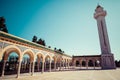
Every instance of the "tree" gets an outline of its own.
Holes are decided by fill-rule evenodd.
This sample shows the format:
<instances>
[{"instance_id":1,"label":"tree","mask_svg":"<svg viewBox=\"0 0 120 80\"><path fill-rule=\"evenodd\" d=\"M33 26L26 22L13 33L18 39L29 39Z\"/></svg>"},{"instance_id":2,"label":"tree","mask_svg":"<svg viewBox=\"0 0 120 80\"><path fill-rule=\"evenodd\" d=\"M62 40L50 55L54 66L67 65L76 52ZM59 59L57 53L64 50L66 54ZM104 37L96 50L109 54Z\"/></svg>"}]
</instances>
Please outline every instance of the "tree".
<instances>
[{"instance_id":1,"label":"tree","mask_svg":"<svg viewBox=\"0 0 120 80\"><path fill-rule=\"evenodd\" d=\"M4 31L4 32L8 33L7 26L6 28L5 21L4 17L0 17L0 31Z\"/></svg>"},{"instance_id":2,"label":"tree","mask_svg":"<svg viewBox=\"0 0 120 80\"><path fill-rule=\"evenodd\" d=\"M33 42L37 42L37 36L33 36L32 41Z\"/></svg>"},{"instance_id":3,"label":"tree","mask_svg":"<svg viewBox=\"0 0 120 80\"><path fill-rule=\"evenodd\" d=\"M41 38L37 41L37 43L42 45L42 41L43 42Z\"/></svg>"},{"instance_id":4,"label":"tree","mask_svg":"<svg viewBox=\"0 0 120 80\"><path fill-rule=\"evenodd\" d=\"M46 46L45 40L43 40L42 43L43 46Z\"/></svg>"},{"instance_id":5,"label":"tree","mask_svg":"<svg viewBox=\"0 0 120 80\"><path fill-rule=\"evenodd\" d=\"M58 49L55 47L54 50L55 51Z\"/></svg>"},{"instance_id":6,"label":"tree","mask_svg":"<svg viewBox=\"0 0 120 80\"><path fill-rule=\"evenodd\" d=\"M51 48L51 46L48 46L48 48Z\"/></svg>"},{"instance_id":7,"label":"tree","mask_svg":"<svg viewBox=\"0 0 120 80\"><path fill-rule=\"evenodd\" d=\"M60 52L62 52L62 50L60 49L57 50Z\"/></svg>"}]
</instances>

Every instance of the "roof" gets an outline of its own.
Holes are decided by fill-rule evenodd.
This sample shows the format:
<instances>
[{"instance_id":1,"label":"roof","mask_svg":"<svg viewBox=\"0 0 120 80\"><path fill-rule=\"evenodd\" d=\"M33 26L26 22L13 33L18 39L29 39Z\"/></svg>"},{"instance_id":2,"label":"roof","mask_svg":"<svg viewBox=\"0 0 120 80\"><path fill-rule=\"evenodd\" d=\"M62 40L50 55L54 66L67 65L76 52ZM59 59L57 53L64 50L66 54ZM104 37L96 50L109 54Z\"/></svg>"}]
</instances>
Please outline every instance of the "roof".
<instances>
[{"instance_id":1,"label":"roof","mask_svg":"<svg viewBox=\"0 0 120 80\"><path fill-rule=\"evenodd\" d=\"M73 58L82 57L101 57L101 55L83 55L79 56L73 56Z\"/></svg>"},{"instance_id":2,"label":"roof","mask_svg":"<svg viewBox=\"0 0 120 80\"><path fill-rule=\"evenodd\" d=\"M51 49L41 45L27 40L13 35L8 33L6 33L2 31L0 31L0 37L8 38L9 39L21 42L21 43L28 44L32 46L40 48L51 51L52 52L54 52L58 54L70 57L70 56L64 53L64 54L60 52L55 52L55 51Z\"/></svg>"}]
</instances>

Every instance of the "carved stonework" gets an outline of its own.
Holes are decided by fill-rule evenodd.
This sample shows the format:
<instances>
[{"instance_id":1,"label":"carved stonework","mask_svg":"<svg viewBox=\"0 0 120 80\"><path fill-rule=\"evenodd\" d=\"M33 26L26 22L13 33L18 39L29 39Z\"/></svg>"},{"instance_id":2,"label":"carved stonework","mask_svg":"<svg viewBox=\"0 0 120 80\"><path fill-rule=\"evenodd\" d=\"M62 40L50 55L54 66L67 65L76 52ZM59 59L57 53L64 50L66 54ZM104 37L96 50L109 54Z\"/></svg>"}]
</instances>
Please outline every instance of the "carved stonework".
<instances>
[{"instance_id":1,"label":"carved stonework","mask_svg":"<svg viewBox=\"0 0 120 80\"><path fill-rule=\"evenodd\" d=\"M3 42L0 42L0 47L1 49L4 44Z\"/></svg>"},{"instance_id":2,"label":"carved stonework","mask_svg":"<svg viewBox=\"0 0 120 80\"><path fill-rule=\"evenodd\" d=\"M20 47L18 48L22 51L20 52L23 52L27 49L29 49L25 47L19 46L18 46L16 47Z\"/></svg>"},{"instance_id":3,"label":"carved stonework","mask_svg":"<svg viewBox=\"0 0 120 80\"><path fill-rule=\"evenodd\" d=\"M40 51L33 49L32 50L35 54Z\"/></svg>"},{"instance_id":4,"label":"carved stonework","mask_svg":"<svg viewBox=\"0 0 120 80\"><path fill-rule=\"evenodd\" d=\"M48 53L51 55L49 56L54 56L54 54L52 53Z\"/></svg>"},{"instance_id":5,"label":"carved stonework","mask_svg":"<svg viewBox=\"0 0 120 80\"><path fill-rule=\"evenodd\" d=\"M4 43L3 48L8 47L6 46L12 45L8 43Z\"/></svg>"},{"instance_id":6,"label":"carved stonework","mask_svg":"<svg viewBox=\"0 0 120 80\"><path fill-rule=\"evenodd\" d=\"M45 51L40 51L45 55L48 53Z\"/></svg>"}]
</instances>

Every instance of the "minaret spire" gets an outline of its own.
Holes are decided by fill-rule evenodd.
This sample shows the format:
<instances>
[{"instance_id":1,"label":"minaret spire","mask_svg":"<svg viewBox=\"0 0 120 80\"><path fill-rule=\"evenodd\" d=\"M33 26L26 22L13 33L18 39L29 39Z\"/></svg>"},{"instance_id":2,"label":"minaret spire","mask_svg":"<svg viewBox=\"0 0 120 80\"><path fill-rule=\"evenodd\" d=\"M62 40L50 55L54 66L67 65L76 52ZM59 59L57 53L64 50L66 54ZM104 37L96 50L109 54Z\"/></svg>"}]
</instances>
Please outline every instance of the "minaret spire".
<instances>
[{"instance_id":1,"label":"minaret spire","mask_svg":"<svg viewBox=\"0 0 120 80\"><path fill-rule=\"evenodd\" d=\"M98 4L95 10L94 17L96 19L97 23L99 38L101 50L101 65L103 69L114 68L115 68L114 56L111 52L111 50L108 36L106 23L105 18L107 14L107 12L103 9L104 8L99 5Z\"/></svg>"}]
</instances>

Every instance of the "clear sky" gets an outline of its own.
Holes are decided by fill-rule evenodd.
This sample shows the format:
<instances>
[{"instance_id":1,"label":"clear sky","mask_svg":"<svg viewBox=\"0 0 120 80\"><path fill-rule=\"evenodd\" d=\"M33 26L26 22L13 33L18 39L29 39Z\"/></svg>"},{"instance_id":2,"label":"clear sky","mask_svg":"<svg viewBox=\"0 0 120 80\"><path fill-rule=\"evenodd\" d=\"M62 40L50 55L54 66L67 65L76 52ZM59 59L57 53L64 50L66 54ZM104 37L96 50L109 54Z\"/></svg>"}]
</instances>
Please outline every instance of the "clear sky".
<instances>
[{"instance_id":1,"label":"clear sky","mask_svg":"<svg viewBox=\"0 0 120 80\"><path fill-rule=\"evenodd\" d=\"M106 21L108 32L111 48L113 54L114 52L115 58L116 59L120 59L120 9L120 0L114 0L116 1L110 0L0 0L0 16L4 16L6 20L6 23L9 33L31 41L33 36L35 35L39 38L43 38L46 42L47 46L51 46L53 48L55 47L60 48L65 51L66 54L71 55L97 55L101 53L100 49L99 40L98 34L96 21L93 17L94 11L97 5L98 1L100 5L104 7L104 8L107 12Z\"/></svg>"}]
</instances>

